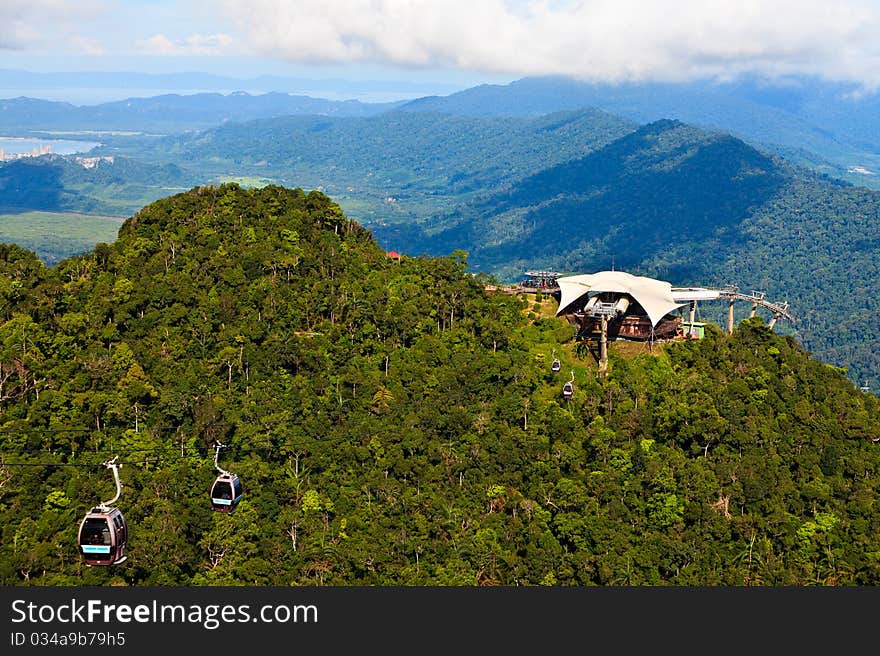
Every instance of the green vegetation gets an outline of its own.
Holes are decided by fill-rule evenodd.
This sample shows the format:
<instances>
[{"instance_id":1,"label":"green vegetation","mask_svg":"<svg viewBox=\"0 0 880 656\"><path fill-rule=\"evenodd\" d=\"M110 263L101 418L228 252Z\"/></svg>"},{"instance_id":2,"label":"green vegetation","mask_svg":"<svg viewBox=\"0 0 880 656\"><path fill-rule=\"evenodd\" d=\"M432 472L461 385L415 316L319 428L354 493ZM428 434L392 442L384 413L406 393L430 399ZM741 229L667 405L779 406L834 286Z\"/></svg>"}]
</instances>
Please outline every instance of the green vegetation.
<instances>
[{"instance_id":1,"label":"green vegetation","mask_svg":"<svg viewBox=\"0 0 880 656\"><path fill-rule=\"evenodd\" d=\"M96 243L114 241L123 220L121 218L68 213L27 211L15 213L0 214L0 243L13 243L32 251L48 266L55 266L61 259L91 251Z\"/></svg>"},{"instance_id":2,"label":"green vegetation","mask_svg":"<svg viewBox=\"0 0 880 656\"><path fill-rule=\"evenodd\" d=\"M848 171L855 164L877 172L880 164L880 94L867 92L855 85L801 77L789 77L780 85L739 75L736 80L721 83L717 80L697 80L686 83L589 83L561 77L524 78L505 85L483 85L449 95L417 99L403 106L402 110L477 116L532 116L587 107L597 108L641 124L673 118L708 130L722 130L746 141L754 147L783 156L791 162L834 177L878 189L880 182L877 175L861 175Z\"/></svg>"},{"instance_id":3,"label":"green vegetation","mask_svg":"<svg viewBox=\"0 0 880 656\"><path fill-rule=\"evenodd\" d=\"M841 371L810 358L793 337L774 334L758 318L742 322L731 337L710 326L705 339L634 353L612 348L610 374L601 378L567 322L552 315L552 301L483 291L492 278L470 273L464 253L390 261L372 237L324 194L274 186L246 190L233 184L200 188L155 202L125 221L115 242L47 268L31 253L16 246L0 247L0 581L5 585L875 585L880 579L880 420L880 400L857 391ZM113 495L112 475L99 464L115 454L123 461L121 507L131 527L127 562L108 568L85 568L76 550L76 526L90 506ZM220 463L243 478L244 500L231 516L209 511L208 489L214 477L212 448L218 440L228 446ZM575 377L575 399L565 403L547 361L554 348Z\"/></svg>"},{"instance_id":4,"label":"green vegetation","mask_svg":"<svg viewBox=\"0 0 880 656\"><path fill-rule=\"evenodd\" d=\"M76 212L89 214L128 217L146 204L170 194L190 188L194 182L194 175L173 164L159 166L146 164L122 157L84 158L68 156L48 155L36 158L21 158L0 164L0 206L7 212L12 209L60 212Z\"/></svg>"},{"instance_id":5,"label":"green vegetation","mask_svg":"<svg viewBox=\"0 0 880 656\"><path fill-rule=\"evenodd\" d=\"M873 291L880 286L880 270L875 266L880 250L880 193L814 175L754 149L728 135L711 134L675 121L659 121L648 125L584 157L549 168L488 197L433 220L423 232L405 232L406 241L415 252L443 253L466 244L473 267L511 281L529 269L588 272L615 267L669 281L675 286L723 286L736 283L742 291L759 290L778 302L788 301L798 322L792 327L799 340L824 361L847 369L852 382L868 381L872 389L880 389L880 297Z\"/></svg>"},{"instance_id":6,"label":"green vegetation","mask_svg":"<svg viewBox=\"0 0 880 656\"><path fill-rule=\"evenodd\" d=\"M64 159L0 166L0 202L18 207L128 216L150 201L196 184L233 180L245 186L296 185L325 192L388 249L411 254L445 255L457 249L466 250L471 268L512 282L528 269L543 268L567 272L591 272L612 266L666 280L674 285L739 286L743 290L759 290L777 302L789 302L798 323L787 329L821 360L846 369L851 380L880 390L880 348L877 259L880 240L880 193L803 170L724 133L712 133L675 121L659 121L640 127L597 110L581 110L533 117L473 117L415 111L396 111L368 117L295 116L225 125L212 130L162 139L120 139L100 151L116 160L88 169Z\"/></svg>"},{"instance_id":7,"label":"green vegetation","mask_svg":"<svg viewBox=\"0 0 880 656\"><path fill-rule=\"evenodd\" d=\"M328 193L349 211L346 198L365 210L351 216L368 226L376 223L413 225L537 171L588 153L635 128L630 122L595 110L581 110L533 118L475 118L429 113L389 112L369 117L292 116L230 124L197 133L135 143L123 151L127 156L158 164L185 163L187 168L215 179L233 176L265 177Z\"/></svg>"},{"instance_id":8,"label":"green vegetation","mask_svg":"<svg viewBox=\"0 0 880 656\"><path fill-rule=\"evenodd\" d=\"M365 116L385 111L397 103L364 103L355 100L335 101L282 93L248 94L241 91L227 94L215 93L177 94L173 93L145 98L131 98L92 105L75 106L68 103L23 97L10 99L0 99L0 133L15 135L41 133L98 134L112 142L116 136L129 136L142 133L169 134L208 128L229 121L242 121L268 117L301 114L333 114L341 116Z\"/></svg>"},{"instance_id":9,"label":"green vegetation","mask_svg":"<svg viewBox=\"0 0 880 656\"><path fill-rule=\"evenodd\" d=\"M260 187L275 183L275 181L269 178L254 176L221 176L218 181L220 184L231 183L235 183L245 187Z\"/></svg>"}]
</instances>

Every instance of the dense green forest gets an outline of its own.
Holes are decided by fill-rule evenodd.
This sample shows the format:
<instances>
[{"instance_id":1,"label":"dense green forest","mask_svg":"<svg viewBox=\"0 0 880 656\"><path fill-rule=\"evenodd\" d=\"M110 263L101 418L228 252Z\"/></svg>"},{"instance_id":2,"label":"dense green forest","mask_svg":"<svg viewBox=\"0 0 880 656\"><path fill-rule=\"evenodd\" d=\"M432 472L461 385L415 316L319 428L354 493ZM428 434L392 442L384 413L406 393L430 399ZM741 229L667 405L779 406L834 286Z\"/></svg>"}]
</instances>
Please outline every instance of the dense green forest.
<instances>
[{"instance_id":1,"label":"dense green forest","mask_svg":"<svg viewBox=\"0 0 880 656\"><path fill-rule=\"evenodd\" d=\"M442 114L390 112L368 117L294 116L226 124L209 130L147 141L119 142L95 150L101 154L120 154L158 165L178 163L211 179L231 175L258 175L286 185L325 191L362 225L419 224L436 214L447 212L469 198L485 194L551 166L580 157L634 130L636 125L624 119L597 110L585 109L531 118L498 117L478 118Z\"/></svg>"},{"instance_id":2,"label":"dense green forest","mask_svg":"<svg viewBox=\"0 0 880 656\"><path fill-rule=\"evenodd\" d=\"M760 290L778 302L788 301L798 322L789 328L821 360L846 368L853 382L868 381L873 390L880 387L880 306L874 290L880 283L876 263L880 250L880 193L808 172L725 134L709 133L676 121L655 121L578 159L556 165L432 219L414 230L402 227L376 228L376 234L391 243L406 243L416 252L441 254L466 245L472 267L509 280L529 269L587 272L616 267L669 281L676 286L739 286L743 291Z\"/></svg>"},{"instance_id":3,"label":"dense green forest","mask_svg":"<svg viewBox=\"0 0 880 656\"><path fill-rule=\"evenodd\" d=\"M123 157L109 156L95 158L55 155L46 155L36 158L21 158L0 163L0 210L6 212L35 210L77 212L125 217L129 216L150 202L190 188L196 183L197 176L173 163L154 165Z\"/></svg>"},{"instance_id":4,"label":"dense green forest","mask_svg":"<svg viewBox=\"0 0 880 656\"><path fill-rule=\"evenodd\" d=\"M663 120L641 126L599 110L580 110L535 116L470 116L414 111L393 111L367 117L297 116L227 124L212 130L166 138L120 137L95 152L116 158L90 169L63 158L10 163L0 169L0 205L129 216L149 202L198 184L217 183L232 178L316 189L330 195L350 217L369 229L384 248L414 255L445 255L459 249L467 252L470 267L511 282L535 268L581 273L617 266L681 286L738 286L790 304L798 323L784 327L821 360L846 369L851 381L880 389L880 335L875 318L880 310L876 295L880 193L808 171L725 133L709 132L677 121Z\"/></svg>"},{"instance_id":5,"label":"dense green forest","mask_svg":"<svg viewBox=\"0 0 880 656\"><path fill-rule=\"evenodd\" d=\"M400 110L476 116L534 116L589 107L603 110L641 124L667 119L674 119L712 131L728 132L756 147L782 156L799 165L857 184L880 189L880 94L850 84L800 76L793 76L771 82L747 76L725 81L594 83L558 76L522 78L505 85L484 84L445 96L426 97L405 103ZM866 167L871 173L856 173L854 166Z\"/></svg>"},{"instance_id":6,"label":"dense green forest","mask_svg":"<svg viewBox=\"0 0 880 656\"><path fill-rule=\"evenodd\" d=\"M758 318L742 321L730 337L711 325L706 339L661 345L614 344L608 376L598 376L594 358L555 311L556 300L485 292L489 277L471 272L464 252L390 260L371 234L320 192L274 186L247 190L233 184L194 189L148 205L124 223L115 242L47 268L34 254L12 245L0 247L0 580L5 585L762 585L872 585L880 581L880 401L857 390L841 370L815 360L792 336L776 335ZM113 496L112 476L101 463L116 455L122 463L120 506L130 525L128 559L120 566L88 568L76 553L76 526L89 507ZM224 443L220 465L242 477L245 498L231 516L209 510L215 443ZM559 391L572 374L576 396L565 402ZM549 362L554 349L564 361L562 373L551 374Z\"/></svg>"}]
</instances>

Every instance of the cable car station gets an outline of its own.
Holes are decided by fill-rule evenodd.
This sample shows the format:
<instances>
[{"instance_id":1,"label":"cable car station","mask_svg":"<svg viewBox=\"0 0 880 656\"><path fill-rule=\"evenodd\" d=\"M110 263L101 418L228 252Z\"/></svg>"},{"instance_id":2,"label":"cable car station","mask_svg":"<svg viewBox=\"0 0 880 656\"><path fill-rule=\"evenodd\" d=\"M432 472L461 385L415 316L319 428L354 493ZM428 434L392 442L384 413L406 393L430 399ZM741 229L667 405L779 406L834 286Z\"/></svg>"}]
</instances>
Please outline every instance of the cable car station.
<instances>
[{"instance_id":1,"label":"cable car station","mask_svg":"<svg viewBox=\"0 0 880 656\"><path fill-rule=\"evenodd\" d=\"M558 295L557 316L564 316L578 329L577 338L599 342L599 371L607 370L607 340L631 340L649 342L701 338L703 334L704 324L695 320L697 301L722 300L728 302L727 333L732 334L734 326L734 301L743 299L751 304L750 317L754 317L759 306L769 309L773 314L768 324L771 329L779 318L794 322L787 303L774 303L766 300L762 292L740 293L736 286L729 286L723 289L692 287L673 288L668 282L612 270L594 273L565 276L542 271L540 278L533 273L528 274L530 283L552 280L557 287L542 289ZM686 305L689 309L688 319L683 318L681 311Z\"/></svg>"}]
</instances>

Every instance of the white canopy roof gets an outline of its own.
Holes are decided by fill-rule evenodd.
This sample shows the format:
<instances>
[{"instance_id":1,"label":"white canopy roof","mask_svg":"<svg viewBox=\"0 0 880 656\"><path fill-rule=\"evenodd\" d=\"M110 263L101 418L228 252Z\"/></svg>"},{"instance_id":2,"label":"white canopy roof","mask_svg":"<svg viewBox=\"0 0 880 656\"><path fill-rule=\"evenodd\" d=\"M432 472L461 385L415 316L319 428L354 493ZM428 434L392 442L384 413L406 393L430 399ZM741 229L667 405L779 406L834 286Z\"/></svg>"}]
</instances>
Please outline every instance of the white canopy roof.
<instances>
[{"instance_id":1,"label":"white canopy roof","mask_svg":"<svg viewBox=\"0 0 880 656\"><path fill-rule=\"evenodd\" d=\"M585 274L561 277L557 280L561 295L557 315L572 303L590 292L598 293L603 292L624 293L630 295L645 311L651 321L652 326L656 326L663 316L684 304L677 302L673 297L670 283L650 278L637 276L621 271L604 271L593 274Z\"/></svg>"}]
</instances>

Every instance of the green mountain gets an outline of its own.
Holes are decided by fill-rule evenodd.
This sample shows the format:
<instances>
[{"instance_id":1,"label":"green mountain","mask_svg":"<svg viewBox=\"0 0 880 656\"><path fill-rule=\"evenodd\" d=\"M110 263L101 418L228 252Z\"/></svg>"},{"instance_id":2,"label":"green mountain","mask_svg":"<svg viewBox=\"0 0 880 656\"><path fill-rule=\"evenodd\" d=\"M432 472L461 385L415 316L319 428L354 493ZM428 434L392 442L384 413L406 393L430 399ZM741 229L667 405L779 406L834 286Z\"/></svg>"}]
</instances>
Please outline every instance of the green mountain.
<instances>
[{"instance_id":1,"label":"green mountain","mask_svg":"<svg viewBox=\"0 0 880 656\"><path fill-rule=\"evenodd\" d=\"M600 109L642 124L664 119L676 119L708 130L728 132L758 148L776 153L797 164L857 184L880 189L880 94L864 90L853 84L834 83L807 77L794 77L772 80L745 77L729 81L701 80L679 83L590 83L563 77L522 78L507 85L482 85L445 96L426 97L405 103L400 110L438 112L475 116L532 116L587 107Z\"/></svg>"},{"instance_id":2,"label":"green mountain","mask_svg":"<svg viewBox=\"0 0 880 656\"><path fill-rule=\"evenodd\" d=\"M365 225L419 222L476 195L483 194L551 166L583 155L635 129L635 124L600 111L584 110L531 118L476 118L437 114L390 112L366 118L295 116L230 124L191 135L181 135L139 144L129 150L97 149L101 154L121 154L158 164L185 162L188 170L200 172L206 180L235 176L262 176L278 183L322 190L334 197L351 216Z\"/></svg>"},{"instance_id":3,"label":"green mountain","mask_svg":"<svg viewBox=\"0 0 880 656\"><path fill-rule=\"evenodd\" d=\"M472 267L512 281L530 269L587 272L616 267L670 281L675 286L712 286L739 285L744 291L759 290L780 302L789 302L798 321L792 328L799 339L824 361L847 368L853 381L867 381L874 389L880 381L880 335L875 320L880 308L871 288L880 282L875 264L880 242L880 192L852 186L802 170L761 152L728 135L705 132L675 121L661 121L648 125L583 157L546 169L499 192L437 217L418 230L375 228L378 239L390 243L407 243L413 252L443 253L459 247L468 251Z\"/></svg>"},{"instance_id":4,"label":"green mountain","mask_svg":"<svg viewBox=\"0 0 880 656\"><path fill-rule=\"evenodd\" d=\"M431 251L443 252L466 243L473 262L481 268L513 278L521 273L523 264L536 263L572 271L588 262L595 268L610 268L613 261L623 268L641 266L646 258L686 243L687 248L702 248L702 243L723 234L727 241L738 241L737 227L750 210L767 202L785 182L789 168L728 135L708 133L675 121L660 121L641 128L581 158L550 167L513 184L508 188L471 204L456 214L435 217L422 244ZM683 262L673 273L677 279L704 276L711 264L699 259L689 265Z\"/></svg>"},{"instance_id":5,"label":"green mountain","mask_svg":"<svg viewBox=\"0 0 880 656\"><path fill-rule=\"evenodd\" d=\"M599 377L593 357L572 340L573 328L555 314L554 300L485 292L486 277L470 272L463 254L390 260L369 233L323 194L273 186L248 190L227 185L202 187L155 202L125 221L117 241L48 269L31 253L15 246L0 247L0 457L0 580L5 585L764 585L875 585L880 579L880 510L874 500L880 488L880 400L859 392L841 372L810 357L792 336L775 335L759 318L743 321L731 337L711 326L705 339L634 350L612 345L610 373ZM77 524L91 506L114 495L112 475L101 463L116 455L122 463L120 507L129 525L128 560L113 567L84 567L76 547ZM243 480L244 498L232 515L210 511L214 445L225 444L219 464ZM575 398L565 402L548 362L555 349L576 382Z\"/></svg>"},{"instance_id":6,"label":"green mountain","mask_svg":"<svg viewBox=\"0 0 880 656\"><path fill-rule=\"evenodd\" d=\"M191 187L196 181L196 176L174 163L155 165L128 158L112 156L88 157L53 155L26 157L0 163L0 212L11 212L31 210L65 211L116 216L129 216L150 202Z\"/></svg>"}]
</instances>

